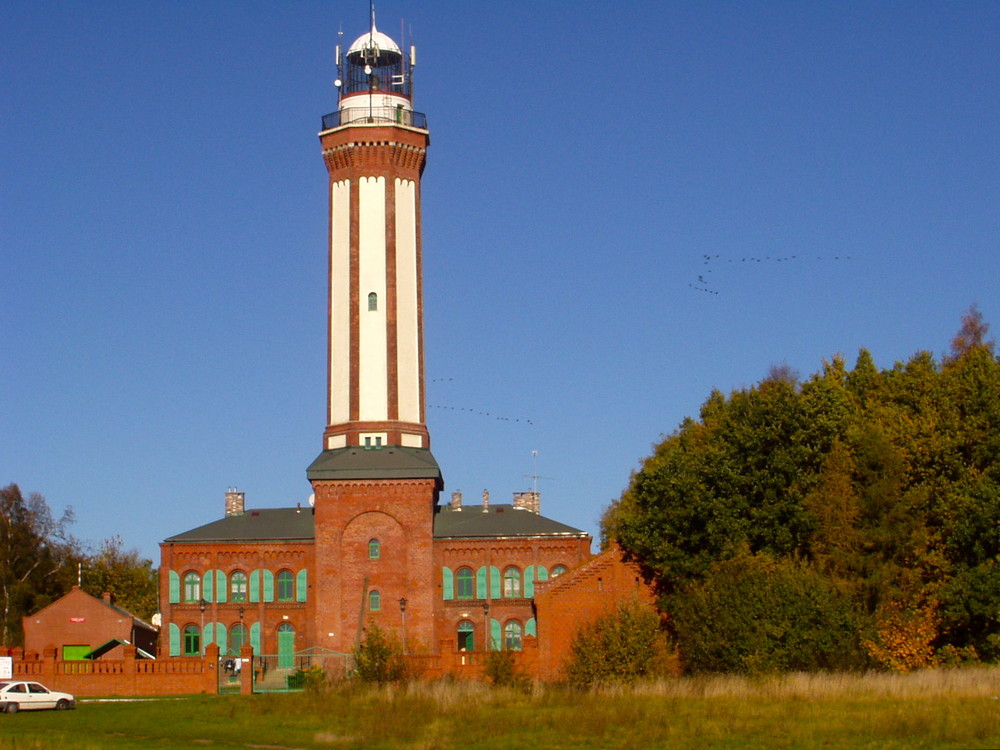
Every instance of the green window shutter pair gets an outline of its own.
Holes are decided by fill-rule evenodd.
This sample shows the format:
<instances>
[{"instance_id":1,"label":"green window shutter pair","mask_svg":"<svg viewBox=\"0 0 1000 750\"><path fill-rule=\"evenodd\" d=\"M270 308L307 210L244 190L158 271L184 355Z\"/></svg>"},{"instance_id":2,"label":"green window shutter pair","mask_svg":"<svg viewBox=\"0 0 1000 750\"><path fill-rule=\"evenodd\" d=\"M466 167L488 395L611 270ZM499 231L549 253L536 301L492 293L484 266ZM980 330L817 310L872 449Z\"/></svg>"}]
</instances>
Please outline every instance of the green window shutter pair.
<instances>
[{"instance_id":1,"label":"green window shutter pair","mask_svg":"<svg viewBox=\"0 0 1000 750\"><path fill-rule=\"evenodd\" d=\"M259 622L254 622L250 628L250 643L253 649L254 655L259 655L261 651L261 627Z\"/></svg>"},{"instance_id":2,"label":"green window shutter pair","mask_svg":"<svg viewBox=\"0 0 1000 750\"><path fill-rule=\"evenodd\" d=\"M501 650L502 641L502 633L500 621L491 618L490 623L490 633L491 641L489 645L489 650Z\"/></svg>"},{"instance_id":3,"label":"green window shutter pair","mask_svg":"<svg viewBox=\"0 0 1000 750\"><path fill-rule=\"evenodd\" d=\"M490 571L490 589L492 598L497 599L501 597L501 593L502 579L500 571L496 566L491 566Z\"/></svg>"},{"instance_id":4,"label":"green window shutter pair","mask_svg":"<svg viewBox=\"0 0 1000 750\"><path fill-rule=\"evenodd\" d=\"M216 586L217 602L227 602L227 593L226 576L223 570L215 570L216 578Z\"/></svg>"},{"instance_id":5,"label":"green window shutter pair","mask_svg":"<svg viewBox=\"0 0 1000 750\"><path fill-rule=\"evenodd\" d=\"M537 622L535 618L530 618L525 625L525 635L529 636L533 636L537 637Z\"/></svg>"},{"instance_id":6,"label":"green window shutter pair","mask_svg":"<svg viewBox=\"0 0 1000 750\"><path fill-rule=\"evenodd\" d=\"M260 571L254 569L249 576L249 602L260 602Z\"/></svg>"},{"instance_id":7,"label":"green window shutter pair","mask_svg":"<svg viewBox=\"0 0 1000 750\"><path fill-rule=\"evenodd\" d=\"M272 571L266 569L262 571L263 581L263 602L274 602L274 575Z\"/></svg>"},{"instance_id":8,"label":"green window shutter pair","mask_svg":"<svg viewBox=\"0 0 1000 750\"><path fill-rule=\"evenodd\" d=\"M171 622L169 625L169 656L179 656L181 652L180 647L180 643L181 637L179 625Z\"/></svg>"},{"instance_id":9,"label":"green window shutter pair","mask_svg":"<svg viewBox=\"0 0 1000 750\"><path fill-rule=\"evenodd\" d=\"M454 575L450 568L446 567L442 567L442 574L443 599L447 601L454 599Z\"/></svg>"},{"instance_id":10,"label":"green window shutter pair","mask_svg":"<svg viewBox=\"0 0 1000 750\"><path fill-rule=\"evenodd\" d=\"M481 567L477 570L476 577L476 598L481 599L487 599L487 567Z\"/></svg>"},{"instance_id":11,"label":"green window shutter pair","mask_svg":"<svg viewBox=\"0 0 1000 750\"><path fill-rule=\"evenodd\" d=\"M169 590L168 599L169 603L180 603L180 579L179 574L175 571L171 570L168 574L168 586Z\"/></svg>"},{"instance_id":12,"label":"green window shutter pair","mask_svg":"<svg viewBox=\"0 0 1000 750\"><path fill-rule=\"evenodd\" d=\"M296 600L299 602L307 602L307 569L301 569L296 576Z\"/></svg>"},{"instance_id":13,"label":"green window shutter pair","mask_svg":"<svg viewBox=\"0 0 1000 750\"><path fill-rule=\"evenodd\" d=\"M214 601L213 596L213 591L214 587L213 585L215 578L213 570L208 570L203 574L202 589L202 598L206 601L210 602Z\"/></svg>"}]
</instances>

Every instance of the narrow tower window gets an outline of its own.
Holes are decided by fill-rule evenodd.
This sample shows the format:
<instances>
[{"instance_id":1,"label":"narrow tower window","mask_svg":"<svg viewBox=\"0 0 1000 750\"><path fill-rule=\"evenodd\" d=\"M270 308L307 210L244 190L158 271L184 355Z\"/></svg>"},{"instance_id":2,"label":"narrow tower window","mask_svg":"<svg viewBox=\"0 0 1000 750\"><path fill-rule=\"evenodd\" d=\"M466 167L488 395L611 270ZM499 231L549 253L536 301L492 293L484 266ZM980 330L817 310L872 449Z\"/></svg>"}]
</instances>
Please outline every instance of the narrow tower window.
<instances>
[{"instance_id":1,"label":"narrow tower window","mask_svg":"<svg viewBox=\"0 0 1000 750\"><path fill-rule=\"evenodd\" d=\"M378 297L375 292L371 292L368 296L368 311L378 311Z\"/></svg>"},{"instance_id":2,"label":"narrow tower window","mask_svg":"<svg viewBox=\"0 0 1000 750\"><path fill-rule=\"evenodd\" d=\"M379 540L372 538L368 544L369 558L375 560L380 559L380 544Z\"/></svg>"},{"instance_id":3,"label":"narrow tower window","mask_svg":"<svg viewBox=\"0 0 1000 750\"><path fill-rule=\"evenodd\" d=\"M380 611L381 599L380 593L376 589L369 592L368 610L372 612Z\"/></svg>"}]
</instances>

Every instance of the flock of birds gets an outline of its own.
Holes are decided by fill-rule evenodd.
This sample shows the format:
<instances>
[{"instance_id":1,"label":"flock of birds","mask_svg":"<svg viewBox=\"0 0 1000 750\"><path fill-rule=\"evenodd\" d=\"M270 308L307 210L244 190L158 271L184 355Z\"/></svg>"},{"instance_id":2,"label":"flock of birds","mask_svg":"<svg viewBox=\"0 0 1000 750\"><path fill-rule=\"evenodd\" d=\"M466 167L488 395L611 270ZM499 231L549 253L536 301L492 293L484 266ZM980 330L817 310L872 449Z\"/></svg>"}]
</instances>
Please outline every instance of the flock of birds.
<instances>
[{"instance_id":1,"label":"flock of birds","mask_svg":"<svg viewBox=\"0 0 1000 750\"><path fill-rule=\"evenodd\" d=\"M428 404L428 408L453 411L458 412L466 412L473 415L483 416L498 421L527 424L533 426L532 420L525 418L517 418L504 416L495 414L475 408L446 405L432 404ZM447 382L453 381L453 378L438 378L430 379L430 383Z\"/></svg>"},{"instance_id":2,"label":"flock of birds","mask_svg":"<svg viewBox=\"0 0 1000 750\"><path fill-rule=\"evenodd\" d=\"M725 258L720 254L702 254L703 264L706 268L703 273L698 275L696 283L689 283L688 286L698 292L714 295L721 294L718 290L712 288L707 275L713 273L713 264L723 263L732 264L738 264L787 263L787 262L812 260L814 257L816 261L842 261L852 259L849 255L824 256L801 256L797 255L781 256L769 256L757 257L751 256L736 258Z\"/></svg>"}]
</instances>

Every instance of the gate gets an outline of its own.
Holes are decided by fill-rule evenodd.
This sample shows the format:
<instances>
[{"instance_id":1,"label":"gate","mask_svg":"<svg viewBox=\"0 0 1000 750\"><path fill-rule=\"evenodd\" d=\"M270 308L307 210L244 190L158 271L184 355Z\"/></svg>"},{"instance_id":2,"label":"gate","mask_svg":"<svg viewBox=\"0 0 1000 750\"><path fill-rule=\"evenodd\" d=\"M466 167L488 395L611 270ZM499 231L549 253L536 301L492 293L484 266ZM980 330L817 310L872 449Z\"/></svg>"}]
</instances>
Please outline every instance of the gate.
<instances>
[{"instance_id":1,"label":"gate","mask_svg":"<svg viewBox=\"0 0 1000 750\"><path fill-rule=\"evenodd\" d=\"M336 680L342 679L348 675L353 667L353 655L316 647L292 653L283 652L279 650L278 654L254 656L252 664L254 674L253 693L302 691L313 674L322 675L327 679Z\"/></svg>"}]
</instances>

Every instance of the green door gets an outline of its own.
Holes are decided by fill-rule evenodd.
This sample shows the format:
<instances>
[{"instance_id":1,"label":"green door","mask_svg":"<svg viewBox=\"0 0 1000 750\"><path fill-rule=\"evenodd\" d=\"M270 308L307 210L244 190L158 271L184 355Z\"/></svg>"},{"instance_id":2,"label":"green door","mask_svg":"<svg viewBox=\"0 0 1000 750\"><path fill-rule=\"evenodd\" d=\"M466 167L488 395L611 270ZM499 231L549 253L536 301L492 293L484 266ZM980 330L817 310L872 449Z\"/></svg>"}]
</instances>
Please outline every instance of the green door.
<instances>
[{"instance_id":1,"label":"green door","mask_svg":"<svg viewBox=\"0 0 1000 750\"><path fill-rule=\"evenodd\" d=\"M291 668L294 664L294 646L295 634L293 626L287 623L283 623L277 628L278 644L278 668Z\"/></svg>"}]
</instances>

